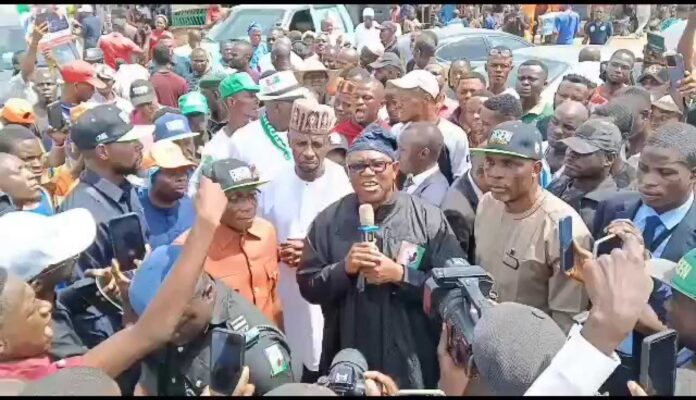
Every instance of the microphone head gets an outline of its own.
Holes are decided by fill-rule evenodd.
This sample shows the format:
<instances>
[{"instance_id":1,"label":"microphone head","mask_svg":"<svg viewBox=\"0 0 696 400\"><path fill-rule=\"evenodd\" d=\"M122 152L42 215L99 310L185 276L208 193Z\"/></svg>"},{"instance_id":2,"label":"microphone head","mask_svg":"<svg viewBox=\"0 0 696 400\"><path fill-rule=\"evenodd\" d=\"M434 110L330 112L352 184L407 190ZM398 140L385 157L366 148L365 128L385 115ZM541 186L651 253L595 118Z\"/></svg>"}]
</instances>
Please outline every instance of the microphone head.
<instances>
[{"instance_id":1,"label":"microphone head","mask_svg":"<svg viewBox=\"0 0 696 400\"><path fill-rule=\"evenodd\" d=\"M371 226L375 225L374 220L374 210L371 204L361 204L359 207L359 220L361 226Z\"/></svg>"},{"instance_id":2,"label":"microphone head","mask_svg":"<svg viewBox=\"0 0 696 400\"><path fill-rule=\"evenodd\" d=\"M526 305L510 302L505 302L494 306L484 313L475 327L472 348L476 368L487 385L496 395L521 396L525 393L537 378L547 367L566 341L566 336L553 319L542 311Z\"/></svg>"},{"instance_id":3,"label":"microphone head","mask_svg":"<svg viewBox=\"0 0 696 400\"><path fill-rule=\"evenodd\" d=\"M368 370L368 364L365 358L360 351L352 348L347 348L338 352L333 359L331 365L330 369L332 369L335 365L343 363L349 363L360 368L364 372Z\"/></svg>"}]
</instances>

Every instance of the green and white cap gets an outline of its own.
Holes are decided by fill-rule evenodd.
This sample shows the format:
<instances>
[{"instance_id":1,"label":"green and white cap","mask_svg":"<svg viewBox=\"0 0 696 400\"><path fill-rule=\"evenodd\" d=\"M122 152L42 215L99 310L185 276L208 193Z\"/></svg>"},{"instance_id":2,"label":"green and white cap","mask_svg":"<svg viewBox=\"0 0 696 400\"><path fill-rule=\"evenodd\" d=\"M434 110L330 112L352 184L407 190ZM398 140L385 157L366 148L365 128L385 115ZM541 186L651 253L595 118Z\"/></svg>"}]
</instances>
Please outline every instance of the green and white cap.
<instances>
[{"instance_id":1,"label":"green and white cap","mask_svg":"<svg viewBox=\"0 0 696 400\"><path fill-rule=\"evenodd\" d=\"M663 259L650 259L648 266L651 276L667 284L684 295L696 301L696 249L692 249L683 256L678 263Z\"/></svg>"},{"instance_id":2,"label":"green and white cap","mask_svg":"<svg viewBox=\"0 0 696 400\"><path fill-rule=\"evenodd\" d=\"M494 128L489 138L486 146L482 148L473 148L469 151L475 153L496 154L534 160L541 160L543 156L542 149L542 138L540 132L534 125L528 124L518 120L501 123Z\"/></svg>"}]
</instances>

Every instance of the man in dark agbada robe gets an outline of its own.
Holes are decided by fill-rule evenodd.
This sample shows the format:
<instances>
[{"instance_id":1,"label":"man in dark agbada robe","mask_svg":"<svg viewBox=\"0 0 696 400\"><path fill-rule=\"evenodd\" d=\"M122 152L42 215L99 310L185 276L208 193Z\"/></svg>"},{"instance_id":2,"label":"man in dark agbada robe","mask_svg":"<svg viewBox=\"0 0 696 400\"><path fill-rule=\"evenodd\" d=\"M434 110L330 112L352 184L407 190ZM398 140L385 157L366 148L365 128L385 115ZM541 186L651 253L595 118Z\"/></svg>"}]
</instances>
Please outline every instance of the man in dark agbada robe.
<instances>
[{"instance_id":1,"label":"man in dark agbada robe","mask_svg":"<svg viewBox=\"0 0 696 400\"><path fill-rule=\"evenodd\" d=\"M356 348L366 357L369 369L380 371L392 377L401 388L434 388L437 384L439 370L436 349L441 327L423 313L423 286L431 268L442 267L449 258L464 258L464 254L443 214L439 209L396 189L394 184L399 168L396 157L397 143L395 137L378 125L369 125L348 150L346 164L354 193L347 195L320 213L311 225L305 244L297 278L301 294L308 302L321 305L325 320L319 373L326 374L334 356L344 348ZM375 223L379 228L376 245L362 242L358 210L360 204L372 204L375 211ZM365 276L364 292L357 289L358 274Z\"/></svg>"}]
</instances>

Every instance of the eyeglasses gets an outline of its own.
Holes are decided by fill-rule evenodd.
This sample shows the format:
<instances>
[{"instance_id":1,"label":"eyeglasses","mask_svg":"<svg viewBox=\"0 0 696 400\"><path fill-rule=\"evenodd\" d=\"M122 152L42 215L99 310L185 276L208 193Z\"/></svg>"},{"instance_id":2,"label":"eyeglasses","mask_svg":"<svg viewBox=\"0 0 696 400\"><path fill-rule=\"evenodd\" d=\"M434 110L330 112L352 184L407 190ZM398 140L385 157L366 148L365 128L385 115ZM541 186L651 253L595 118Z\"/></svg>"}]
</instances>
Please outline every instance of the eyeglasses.
<instances>
[{"instance_id":1,"label":"eyeglasses","mask_svg":"<svg viewBox=\"0 0 696 400\"><path fill-rule=\"evenodd\" d=\"M371 160L367 162L360 162L347 165L349 171L354 174L359 174L365 171L369 167L374 173L378 174L382 173L386 170L387 166L392 164L392 161L382 160Z\"/></svg>"},{"instance_id":2,"label":"eyeglasses","mask_svg":"<svg viewBox=\"0 0 696 400\"><path fill-rule=\"evenodd\" d=\"M512 53L511 50L507 49L502 49L492 48L489 52L489 56L497 56L512 57Z\"/></svg>"}]
</instances>

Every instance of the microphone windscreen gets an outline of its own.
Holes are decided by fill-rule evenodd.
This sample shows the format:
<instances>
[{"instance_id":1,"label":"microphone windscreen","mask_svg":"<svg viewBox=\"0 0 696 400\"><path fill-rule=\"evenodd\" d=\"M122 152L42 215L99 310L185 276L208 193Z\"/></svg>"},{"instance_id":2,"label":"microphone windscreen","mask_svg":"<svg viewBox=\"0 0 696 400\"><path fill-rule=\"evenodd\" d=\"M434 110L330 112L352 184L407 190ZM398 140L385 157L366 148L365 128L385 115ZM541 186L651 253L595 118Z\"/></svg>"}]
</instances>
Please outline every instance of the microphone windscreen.
<instances>
[{"instance_id":1,"label":"microphone windscreen","mask_svg":"<svg viewBox=\"0 0 696 400\"><path fill-rule=\"evenodd\" d=\"M504 302L493 307L485 312L475 327L472 348L476 368L487 385L496 395L522 396L537 378L547 367L566 341L566 335L550 316L538 309L518 303Z\"/></svg>"},{"instance_id":2,"label":"microphone windscreen","mask_svg":"<svg viewBox=\"0 0 696 400\"><path fill-rule=\"evenodd\" d=\"M374 226L374 210L371 204L363 204L359 206L359 220L361 226Z\"/></svg>"},{"instance_id":3,"label":"microphone windscreen","mask_svg":"<svg viewBox=\"0 0 696 400\"><path fill-rule=\"evenodd\" d=\"M331 368L340 363L350 363L357 366L362 369L363 372L368 370L368 366L367 362L365 358L360 351L352 348L347 348L338 352L333 359L331 364Z\"/></svg>"}]
</instances>

